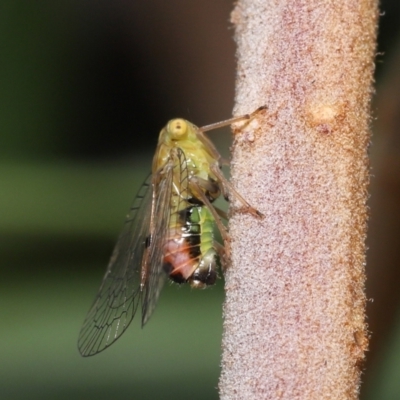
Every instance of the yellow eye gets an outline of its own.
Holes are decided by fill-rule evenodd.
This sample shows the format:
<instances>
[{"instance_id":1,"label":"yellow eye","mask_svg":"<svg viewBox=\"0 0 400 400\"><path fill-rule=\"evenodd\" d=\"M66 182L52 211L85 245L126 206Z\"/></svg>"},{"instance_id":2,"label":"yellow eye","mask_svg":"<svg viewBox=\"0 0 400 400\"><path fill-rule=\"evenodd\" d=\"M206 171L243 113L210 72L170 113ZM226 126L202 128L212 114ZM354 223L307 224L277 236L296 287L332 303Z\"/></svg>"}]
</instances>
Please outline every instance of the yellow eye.
<instances>
[{"instance_id":1,"label":"yellow eye","mask_svg":"<svg viewBox=\"0 0 400 400\"><path fill-rule=\"evenodd\" d=\"M168 125L167 130L170 134L172 139L179 139L186 135L187 131L187 122L183 119L175 119L170 121Z\"/></svg>"}]
</instances>

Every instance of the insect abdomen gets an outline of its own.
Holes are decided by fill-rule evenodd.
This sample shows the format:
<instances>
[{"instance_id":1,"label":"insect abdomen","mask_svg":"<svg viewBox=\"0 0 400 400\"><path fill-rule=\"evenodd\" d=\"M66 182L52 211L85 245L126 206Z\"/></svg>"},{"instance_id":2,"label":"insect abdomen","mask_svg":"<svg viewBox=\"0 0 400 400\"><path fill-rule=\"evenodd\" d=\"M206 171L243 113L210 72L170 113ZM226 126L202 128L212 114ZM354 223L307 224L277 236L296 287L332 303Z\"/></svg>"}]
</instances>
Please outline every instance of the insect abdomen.
<instances>
[{"instance_id":1,"label":"insect abdomen","mask_svg":"<svg viewBox=\"0 0 400 400\"><path fill-rule=\"evenodd\" d=\"M217 269L220 263L219 256L214 245L214 219L211 213L207 207L203 206L201 207L197 207L200 218L201 238L200 245L201 257L196 269L188 280L192 287L201 288L214 284L217 277Z\"/></svg>"},{"instance_id":2,"label":"insect abdomen","mask_svg":"<svg viewBox=\"0 0 400 400\"><path fill-rule=\"evenodd\" d=\"M170 226L170 234L164 246L164 268L169 275L170 279L178 283L189 282L192 287L202 288L215 283L217 276L217 268L219 264L219 257L217 252L214 247L213 228L214 224L212 215L205 206L190 206L185 209L178 212L179 217L176 221L176 226Z\"/></svg>"}]
</instances>

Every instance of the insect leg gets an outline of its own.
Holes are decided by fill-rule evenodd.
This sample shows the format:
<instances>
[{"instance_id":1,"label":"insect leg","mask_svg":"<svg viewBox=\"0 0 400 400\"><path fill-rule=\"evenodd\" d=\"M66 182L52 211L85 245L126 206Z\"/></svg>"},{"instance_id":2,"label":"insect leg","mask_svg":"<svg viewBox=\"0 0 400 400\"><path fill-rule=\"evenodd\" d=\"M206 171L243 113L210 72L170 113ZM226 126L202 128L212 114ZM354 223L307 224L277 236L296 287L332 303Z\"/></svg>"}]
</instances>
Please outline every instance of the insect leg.
<instances>
[{"instance_id":1,"label":"insect leg","mask_svg":"<svg viewBox=\"0 0 400 400\"><path fill-rule=\"evenodd\" d=\"M208 180L196 176L195 179L199 186L203 189L202 191L210 194L214 193L218 190L218 195L219 197L220 190L220 186L216 182L212 182ZM218 214L220 218L225 219L223 220L228 220L228 216L226 212L217 207L213 205L213 207ZM190 179L194 179L193 177ZM213 197L212 194L211 197ZM210 197L209 195L208 198Z\"/></svg>"},{"instance_id":2,"label":"insect leg","mask_svg":"<svg viewBox=\"0 0 400 400\"><path fill-rule=\"evenodd\" d=\"M251 113L236 117L233 117L229 119L215 123L199 128L200 132L204 132L221 128L242 120L249 120L254 117L257 113L267 108L265 105L258 108Z\"/></svg>"},{"instance_id":3,"label":"insect leg","mask_svg":"<svg viewBox=\"0 0 400 400\"><path fill-rule=\"evenodd\" d=\"M220 165L229 165L229 162L221 157L220 153L218 151L211 141L204 134L204 132L218 129L227 126L231 125L236 122L243 120L249 120L253 118L257 113L267 108L266 106L261 106L251 113L236 117L231 118L226 120L215 123L198 128L196 133L199 139L208 150L213 157L218 161Z\"/></svg>"},{"instance_id":4,"label":"insect leg","mask_svg":"<svg viewBox=\"0 0 400 400\"><path fill-rule=\"evenodd\" d=\"M214 208L220 217L225 220L228 220L228 216L227 213L219 208L214 206Z\"/></svg>"},{"instance_id":5,"label":"insect leg","mask_svg":"<svg viewBox=\"0 0 400 400\"><path fill-rule=\"evenodd\" d=\"M226 178L223 174L218 165L219 164L211 165L211 170L215 175L221 184L221 189L224 197L228 200L232 196L236 198L244 207L246 212L248 212L253 215L259 218L264 218L263 214L253 207L239 194L230 182Z\"/></svg>"},{"instance_id":6,"label":"insect leg","mask_svg":"<svg viewBox=\"0 0 400 400\"><path fill-rule=\"evenodd\" d=\"M226 228L222 222L220 217L217 211L208 198L205 194L201 186L197 177L191 177L190 182L191 190L198 199L206 205L212 214L214 218L221 235L224 242L228 240L229 236Z\"/></svg>"},{"instance_id":7,"label":"insect leg","mask_svg":"<svg viewBox=\"0 0 400 400\"><path fill-rule=\"evenodd\" d=\"M225 246L224 246L219 243L215 241L213 245L219 256L221 261L221 269L224 275L229 265L230 256L229 243L225 241Z\"/></svg>"}]
</instances>

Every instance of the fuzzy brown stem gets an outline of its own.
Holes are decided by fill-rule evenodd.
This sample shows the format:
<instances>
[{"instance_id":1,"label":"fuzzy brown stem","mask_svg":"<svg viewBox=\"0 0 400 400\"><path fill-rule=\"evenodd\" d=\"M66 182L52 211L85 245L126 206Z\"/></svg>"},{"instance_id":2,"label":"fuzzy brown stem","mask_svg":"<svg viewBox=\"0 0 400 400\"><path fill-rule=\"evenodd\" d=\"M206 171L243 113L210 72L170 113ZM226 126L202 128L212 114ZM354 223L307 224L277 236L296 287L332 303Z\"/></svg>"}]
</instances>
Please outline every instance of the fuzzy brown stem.
<instances>
[{"instance_id":1,"label":"fuzzy brown stem","mask_svg":"<svg viewBox=\"0 0 400 400\"><path fill-rule=\"evenodd\" d=\"M243 128L236 127L232 167L233 182L248 201L267 216L261 221L245 213L235 212L230 221L232 264L226 275L226 296L220 393L221 399L308 399L356 399L359 393L360 369L368 343L365 316L364 275L368 171L367 147L369 142L370 109L377 16L377 0L283 0L279 2L260 0L239 0L232 15L238 47L237 95L235 115L244 114L266 103L268 109Z\"/></svg>"}]
</instances>

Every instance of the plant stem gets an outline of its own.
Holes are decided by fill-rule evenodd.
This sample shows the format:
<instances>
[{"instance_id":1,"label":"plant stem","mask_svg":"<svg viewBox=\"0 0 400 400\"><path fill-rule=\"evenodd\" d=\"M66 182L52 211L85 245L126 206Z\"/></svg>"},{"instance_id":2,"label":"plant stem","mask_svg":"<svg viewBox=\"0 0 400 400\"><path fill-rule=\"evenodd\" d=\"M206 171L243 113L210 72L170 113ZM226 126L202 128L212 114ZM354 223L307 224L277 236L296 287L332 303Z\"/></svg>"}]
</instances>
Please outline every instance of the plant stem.
<instances>
[{"instance_id":1,"label":"plant stem","mask_svg":"<svg viewBox=\"0 0 400 400\"><path fill-rule=\"evenodd\" d=\"M235 115L247 113L264 104L269 108L244 127L236 125L231 177L239 192L267 217L262 221L239 211L234 212L230 222L232 263L226 274L226 293L222 364L222 372L219 385L221 399L308 399L357 399L359 391L361 366L368 343L365 315L364 271L367 210L368 161L367 148L370 138L370 113L378 10L376 0L285 0L279 1L239 0L232 14L238 47L237 89Z\"/></svg>"}]
</instances>

